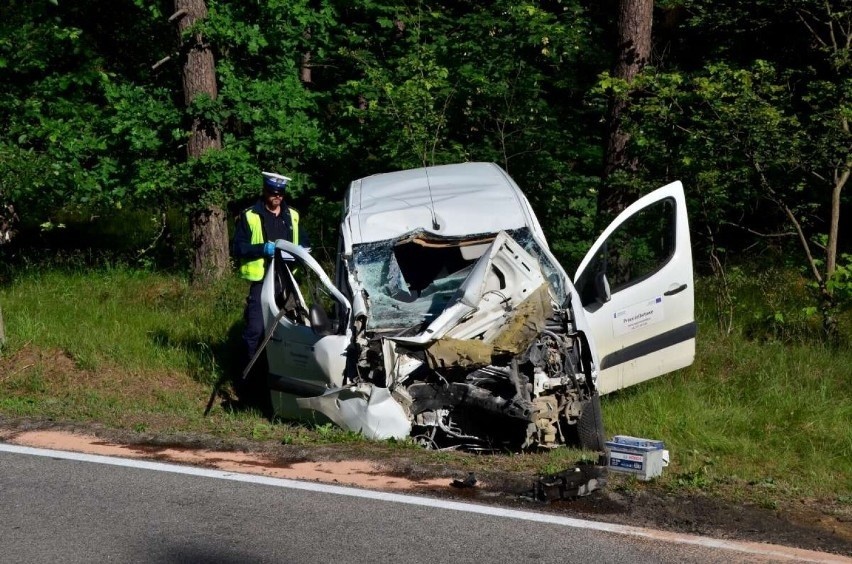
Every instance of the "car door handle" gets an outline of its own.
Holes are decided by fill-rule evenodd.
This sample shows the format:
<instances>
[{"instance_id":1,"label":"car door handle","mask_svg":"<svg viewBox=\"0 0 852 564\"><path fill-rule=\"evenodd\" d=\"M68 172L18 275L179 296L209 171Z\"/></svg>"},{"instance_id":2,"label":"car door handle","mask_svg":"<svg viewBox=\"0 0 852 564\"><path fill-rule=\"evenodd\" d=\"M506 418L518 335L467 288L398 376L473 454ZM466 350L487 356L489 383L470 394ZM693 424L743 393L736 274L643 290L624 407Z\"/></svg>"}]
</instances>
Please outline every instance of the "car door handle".
<instances>
[{"instance_id":1,"label":"car door handle","mask_svg":"<svg viewBox=\"0 0 852 564\"><path fill-rule=\"evenodd\" d=\"M673 289L664 292L664 296L671 296L676 294L686 289L688 284L684 283L679 286Z\"/></svg>"}]
</instances>

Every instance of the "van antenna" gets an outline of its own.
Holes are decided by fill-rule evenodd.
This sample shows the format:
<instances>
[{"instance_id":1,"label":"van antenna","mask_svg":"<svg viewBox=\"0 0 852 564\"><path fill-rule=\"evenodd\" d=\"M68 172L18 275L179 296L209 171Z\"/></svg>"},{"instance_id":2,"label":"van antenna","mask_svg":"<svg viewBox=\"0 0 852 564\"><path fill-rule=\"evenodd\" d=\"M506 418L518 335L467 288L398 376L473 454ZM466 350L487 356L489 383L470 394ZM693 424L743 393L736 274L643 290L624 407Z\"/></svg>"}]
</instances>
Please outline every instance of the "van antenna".
<instances>
[{"instance_id":1,"label":"van antenna","mask_svg":"<svg viewBox=\"0 0 852 564\"><path fill-rule=\"evenodd\" d=\"M434 208L434 201L432 195L431 188L431 184L428 171L428 166L423 168L426 176L427 183L427 187L431 204L430 211L432 219L432 228L435 230L439 230L441 227L437 220Z\"/></svg>"}]
</instances>

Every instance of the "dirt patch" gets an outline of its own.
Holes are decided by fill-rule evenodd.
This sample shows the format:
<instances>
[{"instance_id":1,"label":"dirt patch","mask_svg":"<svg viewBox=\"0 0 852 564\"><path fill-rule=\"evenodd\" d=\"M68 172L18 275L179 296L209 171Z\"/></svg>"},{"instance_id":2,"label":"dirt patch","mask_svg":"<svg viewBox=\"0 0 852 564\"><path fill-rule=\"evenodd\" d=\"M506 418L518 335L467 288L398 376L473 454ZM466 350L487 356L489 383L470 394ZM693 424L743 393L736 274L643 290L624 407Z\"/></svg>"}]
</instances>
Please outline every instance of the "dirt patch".
<instances>
[{"instance_id":1,"label":"dirt patch","mask_svg":"<svg viewBox=\"0 0 852 564\"><path fill-rule=\"evenodd\" d=\"M145 445L122 444L103 440L98 437L58 430L12 431L0 431L0 440L11 444L99 455L153 460L213 468L225 471L256 474L276 478L309 480L383 490L420 491L447 487L447 479L415 479L392 476L377 463L366 460L342 460L287 462L259 453Z\"/></svg>"},{"instance_id":2,"label":"dirt patch","mask_svg":"<svg viewBox=\"0 0 852 564\"><path fill-rule=\"evenodd\" d=\"M174 372L151 371L147 372L129 371L113 366L101 366L96 370L84 367L87 361L61 349L53 348L42 348L26 345L13 355L0 358L0 381L29 393L39 392L44 395L60 398L73 398L75 391L85 393L93 390L105 395L137 398L141 402L155 402L158 394L196 394L197 383Z\"/></svg>"},{"instance_id":3,"label":"dirt patch","mask_svg":"<svg viewBox=\"0 0 852 564\"><path fill-rule=\"evenodd\" d=\"M49 366L58 374L71 373L78 371L73 358L65 352L58 349L41 350L30 345L26 345L11 357L0 357L0 381L9 379L34 367Z\"/></svg>"},{"instance_id":4,"label":"dirt patch","mask_svg":"<svg viewBox=\"0 0 852 564\"><path fill-rule=\"evenodd\" d=\"M605 490L574 500L543 503L531 501L522 495L531 490L537 476L512 472L477 472L476 487L463 489L449 487L453 479L467 477L468 469L448 464L423 463L420 457L400 451L373 459L363 450L343 444L311 447L242 441L230 441L197 435L145 435L87 425L72 426L33 420L5 421L0 418L0 441L31 446L190 464L230 471L252 473L273 477L309 480L381 490L402 491L509 506L513 508L543 510L574 517L738 540L762 542L852 556L852 512L849 507L816 500L801 500L796 506L770 509L747 503L731 503L697 493L673 493L655 489L653 484L638 484L611 473Z\"/></svg>"}]
</instances>

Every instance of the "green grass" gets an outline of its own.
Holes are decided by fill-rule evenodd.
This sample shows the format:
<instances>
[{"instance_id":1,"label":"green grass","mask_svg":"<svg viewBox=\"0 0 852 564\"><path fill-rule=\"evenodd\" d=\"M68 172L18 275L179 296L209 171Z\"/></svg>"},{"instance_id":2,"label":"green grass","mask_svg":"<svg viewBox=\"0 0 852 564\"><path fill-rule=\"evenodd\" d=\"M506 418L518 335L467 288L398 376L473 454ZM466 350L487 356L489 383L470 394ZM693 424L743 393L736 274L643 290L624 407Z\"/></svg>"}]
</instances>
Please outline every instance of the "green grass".
<instances>
[{"instance_id":1,"label":"green grass","mask_svg":"<svg viewBox=\"0 0 852 564\"><path fill-rule=\"evenodd\" d=\"M256 412L215 409L208 418L201 417L211 384L224 374L236 374L242 369L239 336L245 284L235 278L202 290L193 289L182 277L121 268L90 270L20 272L12 283L0 289L0 299L8 341L0 359L0 416L91 422L142 433L201 432L219 436L302 445L359 443L360 438L330 425L309 426L267 421ZM807 289L791 274L789 279L763 274L757 277L736 276L734 332L728 337L718 330L710 283L699 285L697 359L692 367L609 396L602 401L607 434L627 434L665 440L673 461L657 484L674 490L695 489L729 497L754 499L767 507L802 496L842 499L852 488L852 348L824 346L813 336L819 322L799 314ZM450 462L470 469L493 468L552 474L589 455L569 448L534 454L467 456L456 453L417 453L406 440L380 447L437 463ZM618 488L648 487L625 481ZM848 314L842 327L849 334Z\"/></svg>"},{"instance_id":2,"label":"green grass","mask_svg":"<svg viewBox=\"0 0 852 564\"><path fill-rule=\"evenodd\" d=\"M31 343L43 348L56 348L66 353L81 370L95 370L105 363L125 369L176 370L187 371L199 381L214 382L224 368L234 363L232 346L241 316L245 285L236 279L200 291L191 289L184 278L119 268L95 271L53 272L31 272L21 276L0 294L8 333L8 349L12 352Z\"/></svg>"},{"instance_id":3,"label":"green grass","mask_svg":"<svg viewBox=\"0 0 852 564\"><path fill-rule=\"evenodd\" d=\"M674 460L667 474L675 480L701 476L703 485L736 478L747 483L775 482L792 491L821 495L852 489L852 388L849 375L852 353L803 345L792 346L764 345L743 341L738 337L721 338L710 333L699 340L698 363L677 373L606 398L603 403L607 432L664 439Z\"/></svg>"},{"instance_id":4,"label":"green grass","mask_svg":"<svg viewBox=\"0 0 852 564\"><path fill-rule=\"evenodd\" d=\"M804 315L802 305L808 299L807 288L793 272L767 269L752 277L735 272L734 331L728 336L719 330L708 281L700 284L697 307L698 332L696 361L691 367L607 397L602 401L607 434L625 434L663 439L671 451L672 463L664 478L668 485L708 489L719 485L750 486L755 492L826 496L852 489L852 351L849 346L830 346L822 343L819 319ZM849 311L840 316L841 327L849 334Z\"/></svg>"}]
</instances>

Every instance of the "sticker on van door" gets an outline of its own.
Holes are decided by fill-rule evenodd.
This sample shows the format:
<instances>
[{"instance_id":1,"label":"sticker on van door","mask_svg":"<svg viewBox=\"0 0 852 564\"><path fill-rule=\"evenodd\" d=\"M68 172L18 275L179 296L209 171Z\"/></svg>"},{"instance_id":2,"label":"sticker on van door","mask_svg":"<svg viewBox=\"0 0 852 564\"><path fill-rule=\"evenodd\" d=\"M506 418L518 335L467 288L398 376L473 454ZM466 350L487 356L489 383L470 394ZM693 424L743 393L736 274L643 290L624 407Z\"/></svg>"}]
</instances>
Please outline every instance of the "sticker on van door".
<instances>
[{"instance_id":1,"label":"sticker on van door","mask_svg":"<svg viewBox=\"0 0 852 564\"><path fill-rule=\"evenodd\" d=\"M634 304L613 314L613 332L615 336L620 336L646 327L660 322L665 319L662 299L661 295L650 300Z\"/></svg>"}]
</instances>

